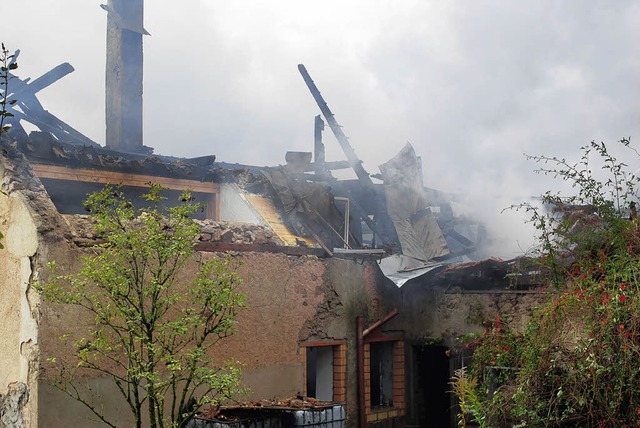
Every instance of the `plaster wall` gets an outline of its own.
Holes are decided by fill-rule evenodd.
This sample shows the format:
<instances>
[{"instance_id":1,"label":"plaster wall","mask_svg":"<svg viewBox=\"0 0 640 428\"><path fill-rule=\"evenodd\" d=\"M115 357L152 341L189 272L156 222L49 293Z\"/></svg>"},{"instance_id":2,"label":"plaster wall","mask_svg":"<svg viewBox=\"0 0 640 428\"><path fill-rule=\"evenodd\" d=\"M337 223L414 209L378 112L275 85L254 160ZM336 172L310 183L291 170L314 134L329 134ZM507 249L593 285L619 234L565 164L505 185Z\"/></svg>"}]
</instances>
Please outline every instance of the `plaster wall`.
<instances>
[{"instance_id":1,"label":"plaster wall","mask_svg":"<svg viewBox=\"0 0 640 428\"><path fill-rule=\"evenodd\" d=\"M3 343L0 347L0 394L7 394L10 384L21 382L27 386L27 390L32 396L37 393L38 334L37 315L38 297L30 288L32 277L32 259L38 248L38 235L35 221L24 196L18 193L8 194L0 193L0 230L4 235L3 244L5 248L0 251L0 292L0 335ZM28 427L31 420L37 418L37 409L36 400L26 401L26 407L21 415L15 416Z\"/></svg>"},{"instance_id":2,"label":"plaster wall","mask_svg":"<svg viewBox=\"0 0 640 428\"><path fill-rule=\"evenodd\" d=\"M253 391L241 399L280 398L304 392L305 353L303 345L314 341L345 342L347 352L347 402L357 403L356 372L355 319L362 314L369 324L379 319L400 303L398 288L382 276L374 261L359 260L321 259L311 256L300 257L266 253L233 253L233 258L240 263L238 272L243 280L238 289L247 296L246 307L238 314L238 332L215 347L215 357L220 360L234 358L243 364L244 384ZM81 265L81 256L91 251L90 246L95 237L86 221L76 222L74 215L59 215L40 182L19 154L8 163L0 157L0 173L3 177L2 188L7 194L0 194L0 229L5 235L0 266L7 274L1 276L0 331L9 346L0 347L0 388L6 388L6 383L27 379L31 394L26 413L33 427L101 426L83 406L52 388L49 383L52 376L47 358L65 359L71 355L71 340L64 342L59 337L67 333L72 337L86 336L93 323L92 317L77 308L38 301L38 296L28 286L33 279L48 277L48 262L55 261L61 274L77 272ZM110 380L86 374L76 384L105 399L105 410L117 417L116 426L132 426L123 402ZM350 404L346 407L352 419L358 408ZM202 252L202 258L222 256ZM195 270L187 267L187 276Z\"/></svg>"},{"instance_id":3,"label":"plaster wall","mask_svg":"<svg viewBox=\"0 0 640 428\"><path fill-rule=\"evenodd\" d=\"M348 426L355 426L358 420L358 388L356 318L361 315L368 326L381 319L394 308L400 308L400 294L398 288L380 272L375 260L345 260L334 258L327 260L327 269L322 289L324 300L318 307L317 315L308 321L300 332L300 342L346 341L346 388L347 418ZM390 322L381 327L385 334L397 335L403 333Z\"/></svg>"},{"instance_id":4,"label":"plaster wall","mask_svg":"<svg viewBox=\"0 0 640 428\"><path fill-rule=\"evenodd\" d=\"M392 284L384 282L372 261L368 262L318 258L313 256L296 257L269 253L234 253L233 258L238 264L237 272L243 281L237 287L246 297L246 308L239 310L236 334L222 340L215 346L214 357L219 361L234 359L241 363L243 370L243 383L250 391L241 400L287 397L304 392L305 360L304 343L315 341L348 341L348 401L356 400L355 345L355 317L360 314L375 321L389 310L383 303L385 294L391 294L398 289ZM69 341L63 342L58 339L65 333L73 337L82 336L91 326L92 318L74 308L43 302L41 338L42 362L48 358L67 359L70 355ZM42 377L44 391L40 398L40 426L55 427L90 420L91 416L86 410L71 404L69 399L45 386L48 377L46 369ZM78 248L66 239L50 241L46 251L48 259L55 260L62 272L73 272L80 268L79 258L87 249ZM110 388L106 379L95 379L89 372L82 382L94 382L101 391ZM129 421L126 412L109 412L118 415L117 425L125 426ZM70 405L75 410L71 420L64 421L65 412L58 410ZM222 257L219 253L200 253L201 258ZM107 405L116 408L122 406L116 400ZM185 281L194 269L187 267ZM67 221L72 222L74 216L66 216ZM46 269L42 266L42 275L46 277ZM353 406L348 411L355 412L357 407Z\"/></svg>"},{"instance_id":5,"label":"plaster wall","mask_svg":"<svg viewBox=\"0 0 640 428\"><path fill-rule=\"evenodd\" d=\"M221 183L219 195L220 201L220 219L226 221L242 222L252 224L265 224L264 220L260 216L247 201L243 191L234 183Z\"/></svg>"},{"instance_id":6,"label":"plaster wall","mask_svg":"<svg viewBox=\"0 0 640 428\"><path fill-rule=\"evenodd\" d=\"M442 281L436 286L433 281L407 283L401 288L402 308L399 316L393 320L404 327L406 335L405 353L407 376L407 409L406 420L407 426L456 426L456 413L445 409L454 409L457 404L450 392L449 378L455 370L469 363L470 351L463 349L461 338L469 333L481 334L491 326L498 316L518 332L524 329L532 311L546 295L541 293L508 289L508 281L496 281L491 289L487 288L477 289L478 284L473 275L469 275L461 282ZM450 420L449 425L443 425L445 420Z\"/></svg>"}]
</instances>

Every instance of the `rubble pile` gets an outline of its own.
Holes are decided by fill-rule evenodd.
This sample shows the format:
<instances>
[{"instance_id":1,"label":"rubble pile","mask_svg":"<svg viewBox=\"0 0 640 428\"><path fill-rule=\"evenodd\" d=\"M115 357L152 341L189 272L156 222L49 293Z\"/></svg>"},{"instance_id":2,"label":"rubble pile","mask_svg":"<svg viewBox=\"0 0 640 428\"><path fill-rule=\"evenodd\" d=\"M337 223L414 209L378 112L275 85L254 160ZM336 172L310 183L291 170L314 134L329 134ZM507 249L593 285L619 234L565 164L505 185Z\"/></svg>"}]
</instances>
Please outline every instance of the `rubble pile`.
<instances>
[{"instance_id":1,"label":"rubble pile","mask_svg":"<svg viewBox=\"0 0 640 428\"><path fill-rule=\"evenodd\" d=\"M318 400L314 398L298 395L292 397L281 399L266 399L255 401L249 401L240 403L230 406L209 406L199 409L196 417L203 420L207 420L230 421L245 418L249 415L255 416L255 414L245 412L248 411L287 410L312 410L323 409L334 404L334 403Z\"/></svg>"},{"instance_id":2,"label":"rubble pile","mask_svg":"<svg viewBox=\"0 0 640 428\"><path fill-rule=\"evenodd\" d=\"M266 226L235 222L207 220L194 220L203 228L198 238L200 242L222 242L244 244L264 244L283 245L282 241Z\"/></svg>"},{"instance_id":3,"label":"rubble pile","mask_svg":"<svg viewBox=\"0 0 640 428\"><path fill-rule=\"evenodd\" d=\"M300 395L295 396L283 399L266 399L241 403L234 407L253 408L275 408L298 409L311 409L322 408L331 405L331 402L322 401L312 397L308 397Z\"/></svg>"},{"instance_id":4,"label":"rubble pile","mask_svg":"<svg viewBox=\"0 0 640 428\"><path fill-rule=\"evenodd\" d=\"M276 245L283 245L281 240L266 226L243 223L222 221L208 220L193 220L203 229L198 237L198 242L221 242L239 244L254 244L261 245L265 244ZM103 241L96 234L94 229L95 219L89 215L77 215L69 214L63 216L70 227L71 233L70 237L76 245L83 247L91 246Z\"/></svg>"}]
</instances>

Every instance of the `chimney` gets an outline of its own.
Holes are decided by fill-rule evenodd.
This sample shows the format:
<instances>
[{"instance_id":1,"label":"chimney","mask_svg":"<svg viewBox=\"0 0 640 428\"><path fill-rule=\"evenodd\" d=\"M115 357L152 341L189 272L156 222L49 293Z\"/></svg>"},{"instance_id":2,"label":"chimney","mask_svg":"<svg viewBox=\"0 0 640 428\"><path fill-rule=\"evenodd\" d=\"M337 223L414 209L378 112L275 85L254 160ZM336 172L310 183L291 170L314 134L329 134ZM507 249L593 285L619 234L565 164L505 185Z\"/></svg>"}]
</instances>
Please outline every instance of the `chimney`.
<instances>
[{"instance_id":1,"label":"chimney","mask_svg":"<svg viewBox=\"0 0 640 428\"><path fill-rule=\"evenodd\" d=\"M143 85L143 35L148 34L143 27L143 20L144 0L108 0L108 4L100 6L108 12L107 31L106 83L106 144L107 148L124 152L143 152L143 105L142 101Z\"/></svg>"}]
</instances>

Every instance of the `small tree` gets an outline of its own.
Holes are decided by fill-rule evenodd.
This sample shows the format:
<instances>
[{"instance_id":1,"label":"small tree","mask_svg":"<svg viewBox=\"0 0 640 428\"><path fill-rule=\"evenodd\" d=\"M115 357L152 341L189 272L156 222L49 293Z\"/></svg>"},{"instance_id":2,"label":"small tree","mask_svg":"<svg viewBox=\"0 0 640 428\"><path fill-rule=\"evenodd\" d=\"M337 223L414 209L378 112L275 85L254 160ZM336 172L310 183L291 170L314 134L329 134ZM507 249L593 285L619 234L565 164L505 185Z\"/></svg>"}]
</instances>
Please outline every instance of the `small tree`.
<instances>
[{"instance_id":1,"label":"small tree","mask_svg":"<svg viewBox=\"0 0 640 428\"><path fill-rule=\"evenodd\" d=\"M78 387L76 370L87 370L112 378L128 404L137 427L185 427L199 406L210 403L215 405L239 392L240 370L231 363L217 369L210 352L217 342L234 331L236 311L243 305L243 296L234 289L239 280L229 258L202 260L193 249L200 229L190 218L199 208L186 191L182 196L183 204L173 207L161 209L161 187L152 184L149 192L142 197L151 207L136 209L119 189L108 186L103 190L89 196L86 205L96 220L95 229L104 242L96 246L93 254L86 256L79 272L67 275L57 275L54 270L49 282L35 285L47 301L82 307L94 316L95 326L90 335L74 341L73 356L75 365L53 360L60 372L54 383L56 387L87 406L99 419L112 427L116 426L104 412L100 403Z\"/></svg>"}]
</instances>

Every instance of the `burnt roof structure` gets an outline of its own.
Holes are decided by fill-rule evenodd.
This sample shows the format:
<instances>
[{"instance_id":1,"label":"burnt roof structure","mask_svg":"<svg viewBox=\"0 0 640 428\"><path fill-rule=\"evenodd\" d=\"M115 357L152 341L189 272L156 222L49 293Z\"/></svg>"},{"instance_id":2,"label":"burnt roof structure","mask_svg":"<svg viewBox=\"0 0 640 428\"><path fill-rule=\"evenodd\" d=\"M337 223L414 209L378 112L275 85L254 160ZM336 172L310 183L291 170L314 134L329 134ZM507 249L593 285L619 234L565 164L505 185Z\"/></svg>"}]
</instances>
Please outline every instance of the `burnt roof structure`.
<instances>
[{"instance_id":1,"label":"burnt roof structure","mask_svg":"<svg viewBox=\"0 0 640 428\"><path fill-rule=\"evenodd\" d=\"M381 173L373 175L366 171L340 125L303 65L298 68L321 112L345 154L346 160L329 162L325 159L322 135L325 123L319 115L314 120L314 152L286 152L286 164L273 167L260 167L219 162L214 155L186 159L151 154L154 149L142 145L142 134L127 122L141 115L141 75L134 71L137 63L141 68L141 37L146 33L142 26L142 0L126 7L118 1L111 0L103 8L109 12L108 41L107 98L107 146L103 147L84 136L43 109L36 97L36 92L74 70L70 65L64 64L32 82L16 78L10 98L21 99L9 133L3 135L3 149L23 153L61 213L82 213L85 196L107 184L121 184L135 197L151 182L167 187L169 199L176 200L181 190L190 189L207 207L199 219L234 221L238 218L262 224L279 231L284 246L321 250L326 256L388 258L381 266L383 272L400 286L405 280L427 273L434 266L484 257L479 249L485 236L482 224L456 216L446 195L423 186L421 160L408 142L394 158L380 166ZM332 171L345 168L353 170L357 179L341 180L334 177ZM20 125L20 120L27 120L41 129L28 135ZM134 68L129 73L120 70L130 66ZM133 49L132 61L125 55Z\"/></svg>"}]
</instances>

